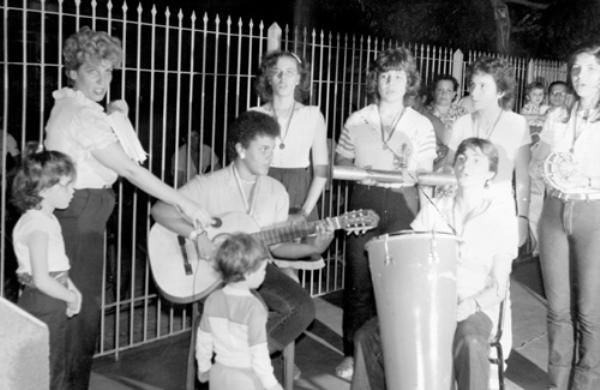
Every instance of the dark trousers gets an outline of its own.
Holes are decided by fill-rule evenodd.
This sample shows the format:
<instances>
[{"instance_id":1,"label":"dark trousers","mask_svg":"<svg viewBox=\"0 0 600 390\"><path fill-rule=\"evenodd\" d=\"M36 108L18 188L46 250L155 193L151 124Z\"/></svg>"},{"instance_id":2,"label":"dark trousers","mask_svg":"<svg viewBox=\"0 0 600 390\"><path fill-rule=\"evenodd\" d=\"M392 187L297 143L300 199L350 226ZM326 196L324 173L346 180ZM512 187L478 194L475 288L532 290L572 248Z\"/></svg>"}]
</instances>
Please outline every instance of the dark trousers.
<instances>
[{"instance_id":1,"label":"dark trousers","mask_svg":"<svg viewBox=\"0 0 600 390\"><path fill-rule=\"evenodd\" d=\"M48 326L49 334L49 348L50 354L49 358L50 376L50 389L55 390L61 390L68 389L66 381L66 335L68 318L66 315L66 302L53 298L32 287L26 287L18 300L19 306L42 321Z\"/></svg>"},{"instance_id":2,"label":"dark trousers","mask_svg":"<svg viewBox=\"0 0 600 390\"><path fill-rule=\"evenodd\" d=\"M269 314L267 324L268 344L270 352L280 351L288 344L299 336L315 318L315 308L312 299L306 290L296 282L286 275L275 265L269 264L266 269L266 274L264 282L258 291L268 308Z\"/></svg>"},{"instance_id":3,"label":"dark trousers","mask_svg":"<svg viewBox=\"0 0 600 390\"><path fill-rule=\"evenodd\" d=\"M487 390L489 386L489 340L492 328L492 322L488 316L481 312L477 312L466 319L457 323L453 344L453 350L454 372L458 390ZM354 373L351 390L386 390L383 352L378 319L373 317L355 335L355 357ZM408 355L405 359L412 359Z\"/></svg>"},{"instance_id":4,"label":"dark trousers","mask_svg":"<svg viewBox=\"0 0 600 390\"><path fill-rule=\"evenodd\" d=\"M104 251L103 238L106 223L114 207L115 201L114 192L110 189L84 189L75 191L74 197L67 209L54 212L60 222L65 242L65 249L71 263L70 278L82 294L82 303L81 312L68 321L67 334L67 380L69 384L69 389L88 390L93 355L95 351L100 327L100 312L102 283L103 255Z\"/></svg>"},{"instance_id":5,"label":"dark trousers","mask_svg":"<svg viewBox=\"0 0 600 390\"><path fill-rule=\"evenodd\" d=\"M367 241L374 237L386 233L402 230L409 229L418 209L418 194L415 187L407 188L400 192L373 186L354 185L350 199L349 210L370 209L376 212L380 218L378 227L358 236L352 235L348 237L346 243L345 274L345 283L343 301L343 325L344 353L347 357L352 355L354 350L353 341L355 332L368 320L376 315L374 295L367 254L364 247Z\"/></svg>"},{"instance_id":6,"label":"dark trousers","mask_svg":"<svg viewBox=\"0 0 600 390\"><path fill-rule=\"evenodd\" d=\"M549 354L548 373L551 387L557 389L587 390L600 388L600 218L600 200L563 202L554 198L547 198L544 203L540 225L540 260L545 292L548 304L548 316L547 320L549 343Z\"/></svg>"}]
</instances>

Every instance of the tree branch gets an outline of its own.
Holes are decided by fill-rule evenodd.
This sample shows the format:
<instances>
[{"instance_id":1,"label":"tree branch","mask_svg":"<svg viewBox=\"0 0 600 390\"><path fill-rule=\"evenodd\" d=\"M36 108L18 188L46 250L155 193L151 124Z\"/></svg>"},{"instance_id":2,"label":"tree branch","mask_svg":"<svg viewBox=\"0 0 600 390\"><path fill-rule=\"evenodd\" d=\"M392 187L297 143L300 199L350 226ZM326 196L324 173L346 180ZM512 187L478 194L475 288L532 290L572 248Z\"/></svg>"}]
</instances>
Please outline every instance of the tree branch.
<instances>
[{"instance_id":1,"label":"tree branch","mask_svg":"<svg viewBox=\"0 0 600 390\"><path fill-rule=\"evenodd\" d=\"M510 3L522 5L531 8L536 9L543 10L548 8L550 4L549 3L543 4L527 0L505 0L506 3Z\"/></svg>"}]
</instances>

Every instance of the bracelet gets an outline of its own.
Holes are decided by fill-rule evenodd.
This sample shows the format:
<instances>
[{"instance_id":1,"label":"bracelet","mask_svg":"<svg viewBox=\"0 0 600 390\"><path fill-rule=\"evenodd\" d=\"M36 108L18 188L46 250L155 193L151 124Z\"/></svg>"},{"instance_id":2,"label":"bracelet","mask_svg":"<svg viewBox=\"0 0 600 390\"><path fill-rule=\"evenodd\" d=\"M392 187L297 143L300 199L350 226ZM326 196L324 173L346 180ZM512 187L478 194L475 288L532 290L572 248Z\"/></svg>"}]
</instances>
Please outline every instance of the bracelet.
<instances>
[{"instance_id":1,"label":"bracelet","mask_svg":"<svg viewBox=\"0 0 600 390\"><path fill-rule=\"evenodd\" d=\"M527 216L523 215L518 215L518 218L522 218L528 221L529 219Z\"/></svg>"}]
</instances>

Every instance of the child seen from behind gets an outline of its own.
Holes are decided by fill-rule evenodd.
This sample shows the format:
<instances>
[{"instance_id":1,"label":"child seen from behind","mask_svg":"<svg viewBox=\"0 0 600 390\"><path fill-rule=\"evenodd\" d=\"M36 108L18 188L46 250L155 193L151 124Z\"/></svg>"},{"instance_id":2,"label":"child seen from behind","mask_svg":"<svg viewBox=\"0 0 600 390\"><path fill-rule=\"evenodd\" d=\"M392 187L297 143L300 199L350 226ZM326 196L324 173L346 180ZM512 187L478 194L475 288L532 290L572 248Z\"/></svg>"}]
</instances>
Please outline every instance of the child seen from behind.
<instances>
[{"instance_id":1,"label":"child seen from behind","mask_svg":"<svg viewBox=\"0 0 600 390\"><path fill-rule=\"evenodd\" d=\"M264 302L252 291L261 285L264 280L266 267L269 256L263 245L247 234L233 234L224 241L216 253L215 265L225 284L223 288L212 293L206 300L202 317L197 333L196 356L198 367L198 381L203 382L209 381L211 390L251 389L283 390L274 375L267 346L267 336L266 325L268 312ZM213 351L216 355L214 365L211 364Z\"/></svg>"}]
</instances>

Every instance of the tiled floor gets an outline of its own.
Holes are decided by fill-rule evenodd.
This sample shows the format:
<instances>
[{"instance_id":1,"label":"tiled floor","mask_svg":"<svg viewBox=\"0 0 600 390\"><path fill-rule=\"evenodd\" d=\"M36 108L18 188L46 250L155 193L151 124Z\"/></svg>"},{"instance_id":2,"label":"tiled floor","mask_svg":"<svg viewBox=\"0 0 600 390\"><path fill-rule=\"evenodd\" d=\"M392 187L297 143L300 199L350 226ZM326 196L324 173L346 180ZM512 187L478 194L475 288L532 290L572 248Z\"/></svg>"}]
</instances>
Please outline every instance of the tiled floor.
<instances>
[{"instance_id":1,"label":"tiled floor","mask_svg":"<svg viewBox=\"0 0 600 390\"><path fill-rule=\"evenodd\" d=\"M544 369L547 350L545 320L545 305L542 295L537 262L528 261L516 265L511 289L513 322L513 349L509 358L507 374L507 389L541 390L547 388L546 374ZM91 390L152 389L184 390L185 385L186 361L189 343L187 334L121 353L119 362L110 357L98 359L95 363ZM296 390L349 390L349 383L333 376L335 365L342 359L341 344L341 323L342 311L336 304L339 300L336 296L325 299L316 299L317 319L306 334L297 342L296 353L296 361L302 372L302 376L295 384ZM277 373L281 373L281 358L275 357L273 361Z\"/></svg>"}]
</instances>

